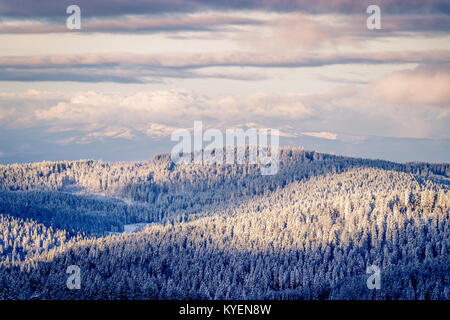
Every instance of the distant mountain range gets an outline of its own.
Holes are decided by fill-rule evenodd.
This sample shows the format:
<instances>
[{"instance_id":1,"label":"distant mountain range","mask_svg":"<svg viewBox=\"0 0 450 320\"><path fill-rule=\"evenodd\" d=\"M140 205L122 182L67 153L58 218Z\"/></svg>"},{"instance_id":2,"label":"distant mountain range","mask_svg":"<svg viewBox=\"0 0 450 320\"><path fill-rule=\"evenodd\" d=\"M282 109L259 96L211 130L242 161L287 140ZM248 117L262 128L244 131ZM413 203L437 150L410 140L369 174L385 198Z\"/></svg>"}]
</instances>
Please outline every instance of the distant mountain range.
<instances>
[{"instance_id":1,"label":"distant mountain range","mask_svg":"<svg viewBox=\"0 0 450 320\"><path fill-rule=\"evenodd\" d=\"M41 132L30 130L0 130L0 143L3 147L0 153L0 164L33 162L47 160L55 161L63 159L68 160L74 160L82 158L97 159L108 161L140 161L151 158L160 153L169 152L176 143L171 141L168 136L152 137L134 131L134 139L105 137L100 141L79 143L76 139L72 142L64 142L67 137L62 133L58 141L54 141L45 136ZM401 138L370 136L358 136L327 132L304 132L292 130L281 130L280 145L286 147L302 147L309 150L346 156L386 160L400 162L416 161L437 163L450 161L450 139L429 139Z\"/></svg>"}]
</instances>

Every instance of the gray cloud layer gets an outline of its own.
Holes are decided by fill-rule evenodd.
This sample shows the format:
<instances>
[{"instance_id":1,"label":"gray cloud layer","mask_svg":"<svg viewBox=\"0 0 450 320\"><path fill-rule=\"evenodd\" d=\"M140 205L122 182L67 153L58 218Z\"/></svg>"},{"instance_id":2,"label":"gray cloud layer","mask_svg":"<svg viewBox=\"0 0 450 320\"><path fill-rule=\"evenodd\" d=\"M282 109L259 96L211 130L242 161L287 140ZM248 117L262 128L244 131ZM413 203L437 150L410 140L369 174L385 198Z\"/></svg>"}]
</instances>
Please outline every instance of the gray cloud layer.
<instances>
[{"instance_id":1,"label":"gray cloud layer","mask_svg":"<svg viewBox=\"0 0 450 320\"><path fill-rule=\"evenodd\" d=\"M314 13L333 13L338 12L351 13L364 12L368 5L373 4L372 0L317 0L313 1L307 0L182 0L137 0L133 1L113 0L94 1L90 0L78 0L77 4L82 8L84 14L88 16L111 16L127 14L156 14L180 12L196 12L214 9L223 10L238 10L255 9L271 11L304 11ZM65 16L65 9L74 2L69 0L43 0L39 1L31 0L0 0L0 16L5 17L60 17ZM446 0L378 0L377 4L387 13L406 13L429 12L450 14L450 3Z\"/></svg>"},{"instance_id":2,"label":"gray cloud layer","mask_svg":"<svg viewBox=\"0 0 450 320\"><path fill-rule=\"evenodd\" d=\"M450 62L450 52L443 50L427 51L377 52L369 55L362 53L316 54L289 53L276 55L268 54L258 54L247 52L204 53L192 54L130 54L126 53L116 54L57 55L22 57L0 57L0 81L62 81L140 83L157 81L162 78L199 78L216 77L245 80L259 80L265 77L259 75L243 73L236 74L228 73L200 73L198 69L218 66L227 67L241 66L290 68L291 67L308 67L343 64L362 63L374 64L381 63L411 63L446 64Z\"/></svg>"},{"instance_id":3,"label":"gray cloud layer","mask_svg":"<svg viewBox=\"0 0 450 320\"><path fill-rule=\"evenodd\" d=\"M131 16L99 18L83 19L82 29L78 32L108 32L113 33L122 32L129 33L144 32L148 33L165 32L196 31L206 31L225 30L231 26L240 25L261 24L262 21L241 16L231 16L216 14L203 15L199 16L177 14L168 16ZM0 34L25 34L54 33L69 32L64 21L44 20L26 20L22 22L16 21L12 24L8 23L0 24Z\"/></svg>"},{"instance_id":4,"label":"gray cloud layer","mask_svg":"<svg viewBox=\"0 0 450 320\"><path fill-rule=\"evenodd\" d=\"M241 14L228 15L213 13L206 13L201 15L181 14L158 16L140 15L112 17L83 18L82 29L77 31L83 33L99 32L108 33L170 33L193 32L218 32L237 31L233 26L253 25L259 27L272 28L274 32L283 32L287 31L294 32L301 31L302 35L308 34L311 39L318 35L328 39L336 39L344 37L387 36L401 32L443 32L447 33L450 28L450 18L445 14L423 15L389 15L383 16L383 28L375 33L360 27L365 25L366 15L350 16L340 16L336 23L323 21L319 22L312 20L310 16L299 14L285 14L275 18L265 20L246 17ZM0 34L30 34L65 33L69 32L64 22L45 19L35 19L37 20L7 21L0 23ZM291 39L296 37L291 34Z\"/></svg>"}]
</instances>

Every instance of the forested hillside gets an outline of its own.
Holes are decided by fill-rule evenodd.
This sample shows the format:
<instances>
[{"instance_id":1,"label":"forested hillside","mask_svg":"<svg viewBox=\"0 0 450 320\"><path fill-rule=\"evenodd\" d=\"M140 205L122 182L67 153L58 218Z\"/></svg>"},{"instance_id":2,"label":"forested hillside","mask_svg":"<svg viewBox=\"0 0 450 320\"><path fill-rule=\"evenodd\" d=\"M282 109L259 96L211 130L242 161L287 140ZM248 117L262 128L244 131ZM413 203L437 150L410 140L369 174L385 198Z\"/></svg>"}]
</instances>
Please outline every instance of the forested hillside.
<instances>
[{"instance_id":1,"label":"forested hillside","mask_svg":"<svg viewBox=\"0 0 450 320\"><path fill-rule=\"evenodd\" d=\"M114 163L87 160L0 166L0 231L0 299L193 299L450 299L450 164L398 163L350 158L293 149L281 149L279 174L262 177L256 165L174 165L168 155L160 155L148 162ZM81 271L81 290L68 290L66 267L77 264ZM381 289L367 289L366 267L377 265L381 271ZM153 222L143 230L129 234L108 235L110 231L121 232L126 223Z\"/></svg>"}]
</instances>

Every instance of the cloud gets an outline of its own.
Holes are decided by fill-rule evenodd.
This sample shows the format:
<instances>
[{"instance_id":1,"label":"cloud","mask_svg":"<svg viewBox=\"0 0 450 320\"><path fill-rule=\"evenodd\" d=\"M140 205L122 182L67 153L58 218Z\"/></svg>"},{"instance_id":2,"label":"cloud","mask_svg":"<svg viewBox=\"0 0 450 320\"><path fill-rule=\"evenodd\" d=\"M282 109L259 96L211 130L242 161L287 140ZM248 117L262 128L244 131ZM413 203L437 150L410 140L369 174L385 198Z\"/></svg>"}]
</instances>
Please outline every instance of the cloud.
<instances>
[{"instance_id":1,"label":"cloud","mask_svg":"<svg viewBox=\"0 0 450 320\"><path fill-rule=\"evenodd\" d=\"M405 37L406 33L414 32L418 34L423 33L429 34L446 33L450 30L450 20L448 16L443 14L425 15L383 15L382 22L382 29L375 32L366 28L366 15L311 15L297 12L277 15L263 23L246 29L233 35L243 47L252 48L256 47L265 50L276 50L280 52L280 48L292 50L302 47L317 48L326 45L335 47L339 44L361 46L366 42L375 38L392 37Z\"/></svg>"},{"instance_id":2,"label":"cloud","mask_svg":"<svg viewBox=\"0 0 450 320\"><path fill-rule=\"evenodd\" d=\"M96 1L84 0L78 0L77 4L86 15L93 16L114 16L128 14L159 14L181 12L197 12L215 10L255 10L287 12L292 11L303 11L313 13L334 13L338 12L351 13L364 13L368 5L373 4L371 0L318 0L314 1L306 0L244 0L240 1L230 0L213 1L209 0L154 0L150 1L140 0L125 3L121 0ZM66 8L73 3L68 0L55 1L45 0L37 2L32 0L22 0L20 4L7 0L0 0L0 15L4 17L64 17ZM376 3L387 13L398 13L431 12L450 13L450 6L447 0L380 0Z\"/></svg>"},{"instance_id":3,"label":"cloud","mask_svg":"<svg viewBox=\"0 0 450 320\"><path fill-rule=\"evenodd\" d=\"M241 46L249 48L256 48L266 50L280 50L280 48L291 49L301 46L306 47L316 46L333 38L334 30L328 21L320 21L314 17L299 13L290 13L275 17L256 27L248 29L236 34L235 38Z\"/></svg>"},{"instance_id":4,"label":"cloud","mask_svg":"<svg viewBox=\"0 0 450 320\"><path fill-rule=\"evenodd\" d=\"M161 72L147 72L140 70L127 70L123 69L119 70L114 70L94 68L79 69L73 68L66 68L64 72L56 68L47 68L43 69L35 68L4 68L0 74L0 81L16 81L29 82L42 81L65 82L79 82L98 83L102 82L125 83L161 83L160 76ZM176 76L181 77L186 77L186 73L181 72ZM169 72L164 75L169 78L171 75Z\"/></svg>"},{"instance_id":5,"label":"cloud","mask_svg":"<svg viewBox=\"0 0 450 320\"><path fill-rule=\"evenodd\" d=\"M183 89L144 91L132 93L113 93L93 91L69 93L55 93L32 91L20 94L0 94L0 127L10 130L19 130L23 128L40 128L56 138L61 139L61 135L76 135L78 140L83 137L88 141L94 141L105 137L131 139L140 135L156 138L167 136L176 128L191 128L195 120L202 120L205 126L223 129L242 126L280 129L284 134L298 137L301 134L329 139L336 139L345 141L345 137L372 135L383 135L414 138L441 137L450 138L448 123L450 115L447 104L443 107L439 106L413 105L407 100L394 104L376 97L371 86L380 82L376 81L362 88L353 86L344 86L322 94L280 93L216 94L200 94L194 91Z\"/></svg>"},{"instance_id":6,"label":"cloud","mask_svg":"<svg viewBox=\"0 0 450 320\"><path fill-rule=\"evenodd\" d=\"M129 15L110 17L83 17L82 29L72 34L81 35L103 33L127 33L137 36L150 33L159 33L167 38L194 41L199 39L208 40L226 39L231 45L250 50L258 56L263 52L275 52L279 53L288 50L292 52L301 49L318 49L326 46L333 50L340 45L348 45L359 48L363 47L367 42L386 37L400 37L404 38L412 33L416 34L439 35L446 34L450 28L450 20L446 14L434 14L430 15L418 14L399 15L383 14L383 28L375 32L365 28L367 15L363 14L356 15L340 14L313 15L302 12L295 12L263 14L259 12L207 12L158 15ZM72 70L62 74L57 70L42 72L38 75L39 70L30 70L4 70L0 76L0 80L19 81L69 81L92 82L143 83L158 81L157 79L146 79L154 72L146 71L149 75L136 74L139 70L134 70L135 75L112 74L101 77L93 69L87 72ZM61 20L36 18L35 20L7 19L0 21L0 34L25 34L70 33ZM200 78L201 74L178 71L179 77ZM92 67L92 61L87 64Z\"/></svg>"},{"instance_id":7,"label":"cloud","mask_svg":"<svg viewBox=\"0 0 450 320\"><path fill-rule=\"evenodd\" d=\"M106 128L100 131L93 132L89 133L86 137L87 139L108 138L121 138L130 140L134 138L135 136L131 131L131 130L126 128L120 127L106 127Z\"/></svg>"},{"instance_id":8,"label":"cloud","mask_svg":"<svg viewBox=\"0 0 450 320\"><path fill-rule=\"evenodd\" d=\"M137 66L121 66L110 68L103 66L95 67L97 66L81 67L75 66L71 67L67 66L58 68L40 67L29 68L21 67L5 68L2 70L0 65L0 81L11 81L32 82L41 81L98 83L105 82L127 84L134 83L138 84L147 83L163 83L165 79L169 78L188 79L197 79L212 78L247 81L256 81L268 79L264 74L255 72L246 72L226 71L216 72L196 70L189 70L181 68L164 68L156 67L140 68ZM63 73L61 69L65 69Z\"/></svg>"},{"instance_id":9,"label":"cloud","mask_svg":"<svg viewBox=\"0 0 450 320\"><path fill-rule=\"evenodd\" d=\"M319 138L330 140L336 140L337 138L337 134L332 133L328 132L301 132L302 135L304 135Z\"/></svg>"},{"instance_id":10,"label":"cloud","mask_svg":"<svg viewBox=\"0 0 450 320\"><path fill-rule=\"evenodd\" d=\"M422 63L429 63L442 64L450 62L450 50L428 50L426 51L399 51L366 53L356 52L329 53L281 52L275 55L267 52L259 53L237 51L233 52L199 53L138 54L122 53L96 54L78 54L31 56L18 56L0 57L0 81L62 81L95 82L138 83L161 82L165 78L215 78L245 80L249 81L267 79L264 75L246 71L236 72L211 72L204 68L215 67L265 67L270 68L317 67L329 65L350 64Z\"/></svg>"},{"instance_id":11,"label":"cloud","mask_svg":"<svg viewBox=\"0 0 450 320\"><path fill-rule=\"evenodd\" d=\"M411 32L415 31L424 32L436 32L436 31L448 33L450 29L450 20L448 14L435 14L431 15L417 14L411 15L387 15L383 16L382 21L382 27L383 31Z\"/></svg>"},{"instance_id":12,"label":"cloud","mask_svg":"<svg viewBox=\"0 0 450 320\"><path fill-rule=\"evenodd\" d=\"M82 20L82 27L78 32L82 33L99 32L118 33L116 32L133 33L177 32L184 31L201 31L228 30L233 30L229 27L240 25L257 25L263 22L257 19L242 16L214 13L208 14L182 14L158 16L130 15L112 18L87 18ZM55 33L68 32L66 25L60 21L46 19L32 20L13 20L9 19L1 22L0 27L0 34L24 34Z\"/></svg>"},{"instance_id":13,"label":"cloud","mask_svg":"<svg viewBox=\"0 0 450 320\"><path fill-rule=\"evenodd\" d=\"M394 72L388 75L377 82L372 89L375 95L379 97L383 100L393 104L410 105L439 105L450 109L450 69L449 65L439 66L422 66L418 67L413 70L406 70Z\"/></svg>"},{"instance_id":14,"label":"cloud","mask_svg":"<svg viewBox=\"0 0 450 320\"><path fill-rule=\"evenodd\" d=\"M363 86L343 85L323 93L306 95L302 97L302 102L313 110L315 117L303 123L302 132L319 132L324 131L336 133L338 141L353 136L383 136L413 138L450 138L450 129L448 125L450 118L450 113L447 90L441 88L448 88L445 72L441 71L441 75L434 69L437 67L424 66L412 71L408 70L390 73ZM417 91L408 96L411 90ZM443 66L443 71L447 67Z\"/></svg>"},{"instance_id":15,"label":"cloud","mask_svg":"<svg viewBox=\"0 0 450 320\"><path fill-rule=\"evenodd\" d=\"M173 131L174 131L178 128L171 126L155 123L153 123L146 129L145 133L151 136L156 137L166 137L171 135Z\"/></svg>"},{"instance_id":16,"label":"cloud","mask_svg":"<svg viewBox=\"0 0 450 320\"><path fill-rule=\"evenodd\" d=\"M270 124L288 121L307 119L313 115L312 110L301 102L301 94L277 94L257 93L245 95L201 95L192 91L181 89L160 91L148 91L132 93L108 93L92 91L67 94L62 94L60 99L55 103L31 105L27 101L30 95L37 95L39 92L27 93L22 97L15 95L7 95L0 99L0 114L4 119L0 124L6 127L13 128L30 127L41 127L50 133L56 134L73 131L81 132L89 139L107 137L132 139L137 132L156 137L168 135L176 128L190 128L195 120L203 120L207 126L225 128L247 123L249 118L267 127Z\"/></svg>"},{"instance_id":17,"label":"cloud","mask_svg":"<svg viewBox=\"0 0 450 320\"><path fill-rule=\"evenodd\" d=\"M425 51L395 51L366 53L354 52L332 53L317 53L289 52L281 53L276 56L272 54L238 51L207 53L182 53L148 54L115 53L103 54L86 54L30 56L18 56L0 57L0 67L38 67L43 68L66 67L98 67L102 66L111 68L115 66L140 66L166 68L199 68L215 66L247 66L284 67L319 66L337 64L360 63L444 63L450 61L450 50L427 50Z\"/></svg>"}]
</instances>

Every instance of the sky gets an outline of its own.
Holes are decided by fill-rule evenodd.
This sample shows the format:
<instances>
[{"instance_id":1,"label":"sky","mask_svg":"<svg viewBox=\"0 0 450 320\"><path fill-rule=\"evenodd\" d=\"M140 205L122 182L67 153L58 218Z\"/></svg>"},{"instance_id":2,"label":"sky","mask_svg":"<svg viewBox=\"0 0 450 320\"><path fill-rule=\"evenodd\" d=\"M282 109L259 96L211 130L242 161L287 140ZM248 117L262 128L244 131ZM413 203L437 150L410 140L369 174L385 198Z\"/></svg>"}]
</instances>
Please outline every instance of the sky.
<instances>
[{"instance_id":1,"label":"sky","mask_svg":"<svg viewBox=\"0 0 450 320\"><path fill-rule=\"evenodd\" d=\"M282 145L301 147L322 152L397 161L450 162L450 2L446 0L385 0L375 1L353 0L241 0L192 0L126 1L122 0L66 1L0 0L0 164L49 160L99 159L117 161L145 160L160 152L169 152L176 143L169 140L171 133L178 128L192 128L195 121L201 120L206 128L274 128L280 131ZM77 4L81 11L81 30L67 29L67 6ZM367 6L377 4L381 11L381 29L367 29Z\"/></svg>"}]
</instances>

